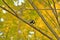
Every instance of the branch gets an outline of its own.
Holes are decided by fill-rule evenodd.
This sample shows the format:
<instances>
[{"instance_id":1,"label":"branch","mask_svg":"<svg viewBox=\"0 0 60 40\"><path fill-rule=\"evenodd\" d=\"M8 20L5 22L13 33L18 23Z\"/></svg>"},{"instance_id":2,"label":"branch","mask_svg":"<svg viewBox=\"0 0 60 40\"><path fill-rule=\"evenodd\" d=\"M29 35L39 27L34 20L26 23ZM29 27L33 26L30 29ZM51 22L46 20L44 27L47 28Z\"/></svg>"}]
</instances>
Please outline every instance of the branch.
<instances>
[{"instance_id":1,"label":"branch","mask_svg":"<svg viewBox=\"0 0 60 40\"><path fill-rule=\"evenodd\" d=\"M16 15L5 8L1 6L0 7L1 8L5 10L13 15Z\"/></svg>"},{"instance_id":2,"label":"branch","mask_svg":"<svg viewBox=\"0 0 60 40\"><path fill-rule=\"evenodd\" d=\"M55 10L55 9L36 9L38 10ZM35 10L35 9L27 8L24 10ZM57 10L60 10L60 9L56 9Z\"/></svg>"},{"instance_id":3,"label":"branch","mask_svg":"<svg viewBox=\"0 0 60 40\"><path fill-rule=\"evenodd\" d=\"M54 40L52 38L40 30L34 26L27 22L21 18L17 16L5 8L1 6L0 7L1 8L12 14L12 15L16 17L20 20L32 27L32 28L36 30L48 38L52 40Z\"/></svg>"},{"instance_id":4,"label":"branch","mask_svg":"<svg viewBox=\"0 0 60 40\"><path fill-rule=\"evenodd\" d=\"M53 10L53 9L49 1L48 2L50 8L51 8L54 15L56 18L54 10L56 9Z\"/></svg>"},{"instance_id":5,"label":"branch","mask_svg":"<svg viewBox=\"0 0 60 40\"><path fill-rule=\"evenodd\" d=\"M50 18L53 22L53 24L56 28L56 24L57 24L53 18L51 17L47 11L45 11L46 13ZM49 19L49 18L48 17L48 19ZM54 23L55 23L55 24L54 25Z\"/></svg>"},{"instance_id":6,"label":"branch","mask_svg":"<svg viewBox=\"0 0 60 40\"><path fill-rule=\"evenodd\" d=\"M50 9L51 8L54 15L59 25L60 25L58 21L58 17L57 19L58 16L56 11L55 4L54 5L54 11L52 7L53 6L51 6L49 1L48 1Z\"/></svg>"},{"instance_id":7,"label":"branch","mask_svg":"<svg viewBox=\"0 0 60 40\"><path fill-rule=\"evenodd\" d=\"M52 9L38 9L40 10L44 10L46 13L50 18L51 19L50 22L52 19L53 22L53 26L54 24L55 28L57 23L55 21L49 14L46 10L52 10ZM44 0L42 1L45 3L48 3ZM50 19L48 17L46 18ZM54 10L55 10L54 8L53 11ZM45 7L44 6L44 8L45 8ZM56 9L56 10L57 10L58 9ZM52 22L51 21L51 23L52 23Z\"/></svg>"},{"instance_id":8,"label":"branch","mask_svg":"<svg viewBox=\"0 0 60 40\"><path fill-rule=\"evenodd\" d=\"M53 1L53 5L55 10L54 9L56 18L58 21L58 17L57 13L55 4L54 0L51 1Z\"/></svg>"},{"instance_id":9,"label":"branch","mask_svg":"<svg viewBox=\"0 0 60 40\"><path fill-rule=\"evenodd\" d=\"M53 1L53 5L55 10L54 9L55 13L56 19L60 27L60 24L58 20L58 15L55 4L54 0L51 1Z\"/></svg>"},{"instance_id":10,"label":"branch","mask_svg":"<svg viewBox=\"0 0 60 40\"><path fill-rule=\"evenodd\" d=\"M45 10L45 11L50 18L50 19L52 19L52 20L54 23L53 24L54 26L57 27L55 26L57 24L55 21L49 14L46 10L59 10L59 9L40 9L40 10ZM43 2L46 4L47 2L44 0ZM54 24L55 23L55 24Z\"/></svg>"},{"instance_id":11,"label":"branch","mask_svg":"<svg viewBox=\"0 0 60 40\"><path fill-rule=\"evenodd\" d=\"M17 15L15 11L3 0L2 0L7 7L13 12L15 12L13 13Z\"/></svg>"},{"instance_id":12,"label":"branch","mask_svg":"<svg viewBox=\"0 0 60 40\"><path fill-rule=\"evenodd\" d=\"M41 13L40 12L40 11L36 9L38 9L32 1L33 0L28 0L28 1L36 11L43 21L49 29L58 40L59 38L57 34L52 28L52 26L48 24L48 23Z\"/></svg>"}]
</instances>

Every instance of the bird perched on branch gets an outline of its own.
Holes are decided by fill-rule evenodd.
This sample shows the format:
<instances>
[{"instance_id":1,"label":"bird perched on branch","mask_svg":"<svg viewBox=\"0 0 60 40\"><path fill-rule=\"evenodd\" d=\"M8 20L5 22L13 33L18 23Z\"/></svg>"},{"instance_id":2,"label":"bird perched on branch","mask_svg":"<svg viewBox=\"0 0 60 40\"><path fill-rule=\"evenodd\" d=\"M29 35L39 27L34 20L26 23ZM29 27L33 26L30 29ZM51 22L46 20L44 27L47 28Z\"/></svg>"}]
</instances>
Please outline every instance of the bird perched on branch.
<instances>
[{"instance_id":1,"label":"bird perched on branch","mask_svg":"<svg viewBox=\"0 0 60 40\"><path fill-rule=\"evenodd\" d=\"M36 21L32 20L31 19L30 24L34 24L35 22Z\"/></svg>"}]
</instances>

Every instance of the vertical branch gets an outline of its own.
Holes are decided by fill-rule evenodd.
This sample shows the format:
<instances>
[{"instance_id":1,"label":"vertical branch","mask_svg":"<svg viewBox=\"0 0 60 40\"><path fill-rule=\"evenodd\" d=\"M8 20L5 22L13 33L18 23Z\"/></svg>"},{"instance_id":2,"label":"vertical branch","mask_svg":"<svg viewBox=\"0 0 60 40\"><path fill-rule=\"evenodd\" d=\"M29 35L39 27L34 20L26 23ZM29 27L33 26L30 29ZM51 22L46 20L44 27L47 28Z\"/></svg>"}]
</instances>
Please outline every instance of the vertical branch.
<instances>
[{"instance_id":1,"label":"vertical branch","mask_svg":"<svg viewBox=\"0 0 60 40\"><path fill-rule=\"evenodd\" d=\"M45 18L43 16L35 5L32 1L33 0L28 0L28 1L36 11L43 21L46 25L56 38L58 40L59 40L59 38L57 34L53 29L51 25L49 25Z\"/></svg>"}]
</instances>

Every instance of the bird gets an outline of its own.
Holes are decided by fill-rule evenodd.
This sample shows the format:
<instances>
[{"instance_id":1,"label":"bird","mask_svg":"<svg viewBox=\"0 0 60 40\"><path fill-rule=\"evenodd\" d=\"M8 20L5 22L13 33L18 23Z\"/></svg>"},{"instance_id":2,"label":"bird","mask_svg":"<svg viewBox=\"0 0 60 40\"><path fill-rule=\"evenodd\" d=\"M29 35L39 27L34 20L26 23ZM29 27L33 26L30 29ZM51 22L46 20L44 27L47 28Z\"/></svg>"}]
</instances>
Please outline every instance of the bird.
<instances>
[{"instance_id":1,"label":"bird","mask_svg":"<svg viewBox=\"0 0 60 40\"><path fill-rule=\"evenodd\" d=\"M36 21L32 20L31 19L30 24L34 24L35 22Z\"/></svg>"}]
</instances>

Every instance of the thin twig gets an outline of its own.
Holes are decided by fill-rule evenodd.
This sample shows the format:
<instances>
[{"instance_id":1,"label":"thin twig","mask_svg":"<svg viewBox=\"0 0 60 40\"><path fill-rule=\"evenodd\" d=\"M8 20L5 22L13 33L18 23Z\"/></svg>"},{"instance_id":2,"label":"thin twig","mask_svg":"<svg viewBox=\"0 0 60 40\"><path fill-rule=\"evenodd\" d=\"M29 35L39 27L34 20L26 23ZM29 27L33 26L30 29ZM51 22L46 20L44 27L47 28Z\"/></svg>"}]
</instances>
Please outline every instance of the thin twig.
<instances>
[{"instance_id":1,"label":"thin twig","mask_svg":"<svg viewBox=\"0 0 60 40\"><path fill-rule=\"evenodd\" d=\"M54 0L51 1L53 1L53 5L55 10L54 9L56 18L58 21L58 17L57 13L55 4Z\"/></svg>"},{"instance_id":2,"label":"thin twig","mask_svg":"<svg viewBox=\"0 0 60 40\"><path fill-rule=\"evenodd\" d=\"M54 9L55 13L56 19L60 27L60 24L58 20L58 15L55 4L54 0L51 1L53 1L53 5L55 10Z\"/></svg>"},{"instance_id":3,"label":"thin twig","mask_svg":"<svg viewBox=\"0 0 60 40\"><path fill-rule=\"evenodd\" d=\"M41 9L39 10L44 10L46 13L50 18L51 19L52 19L54 27L55 26L56 27L55 25L57 24L53 18L51 17L47 11L48 10L56 10L54 9ZM44 3L46 3L45 0L44 1ZM47 16L46 17L49 19ZM50 21L51 21L52 20L50 20ZM56 24L54 24L54 23L55 23Z\"/></svg>"},{"instance_id":4,"label":"thin twig","mask_svg":"<svg viewBox=\"0 0 60 40\"><path fill-rule=\"evenodd\" d=\"M56 17L55 14L54 10L56 9L53 10L53 9L49 1L48 2L50 9L52 9L52 11L55 17Z\"/></svg>"},{"instance_id":5,"label":"thin twig","mask_svg":"<svg viewBox=\"0 0 60 40\"><path fill-rule=\"evenodd\" d=\"M56 38L56 39L60 39L59 38L57 34L52 28L52 26L48 24L48 23L41 13L40 12L40 11L36 9L38 9L32 1L33 0L28 0L28 1L36 11L43 21L52 33Z\"/></svg>"},{"instance_id":6,"label":"thin twig","mask_svg":"<svg viewBox=\"0 0 60 40\"><path fill-rule=\"evenodd\" d=\"M2 0L4 3L10 10L14 12L14 14L16 14L17 15L15 11L4 1L6 0Z\"/></svg>"},{"instance_id":7,"label":"thin twig","mask_svg":"<svg viewBox=\"0 0 60 40\"><path fill-rule=\"evenodd\" d=\"M56 10L54 9L48 9L50 8L46 9L36 9L38 10ZM35 9L29 8L25 8L25 10L35 10ZM60 9L55 9L57 10L60 10Z\"/></svg>"},{"instance_id":8,"label":"thin twig","mask_svg":"<svg viewBox=\"0 0 60 40\"><path fill-rule=\"evenodd\" d=\"M0 7L1 8L5 10L13 15L16 15L5 8L1 6Z\"/></svg>"},{"instance_id":9,"label":"thin twig","mask_svg":"<svg viewBox=\"0 0 60 40\"><path fill-rule=\"evenodd\" d=\"M47 11L45 11L46 12L46 14L44 14L47 18L54 25L54 27L56 27L56 24L55 23L56 23L55 20L49 14ZM41 12L41 13L43 13ZM48 14L46 15L46 14ZM51 20L53 20L51 21ZM48 15L48 16L47 16ZM48 16L49 16L49 17ZM53 21L53 22L52 22Z\"/></svg>"},{"instance_id":10,"label":"thin twig","mask_svg":"<svg viewBox=\"0 0 60 40\"><path fill-rule=\"evenodd\" d=\"M58 19L56 15L56 11L55 13L56 10L57 9L51 11L53 12L53 13L59 25L60 25L58 21ZM53 9L49 1L48 0L49 6L52 10Z\"/></svg>"},{"instance_id":11,"label":"thin twig","mask_svg":"<svg viewBox=\"0 0 60 40\"><path fill-rule=\"evenodd\" d=\"M50 18L53 22L53 24L56 28L56 25L57 23L55 21L49 14L47 11L45 11L46 13ZM54 23L56 23L55 25ZM49 19L49 18L48 17L48 19Z\"/></svg>"}]
</instances>

